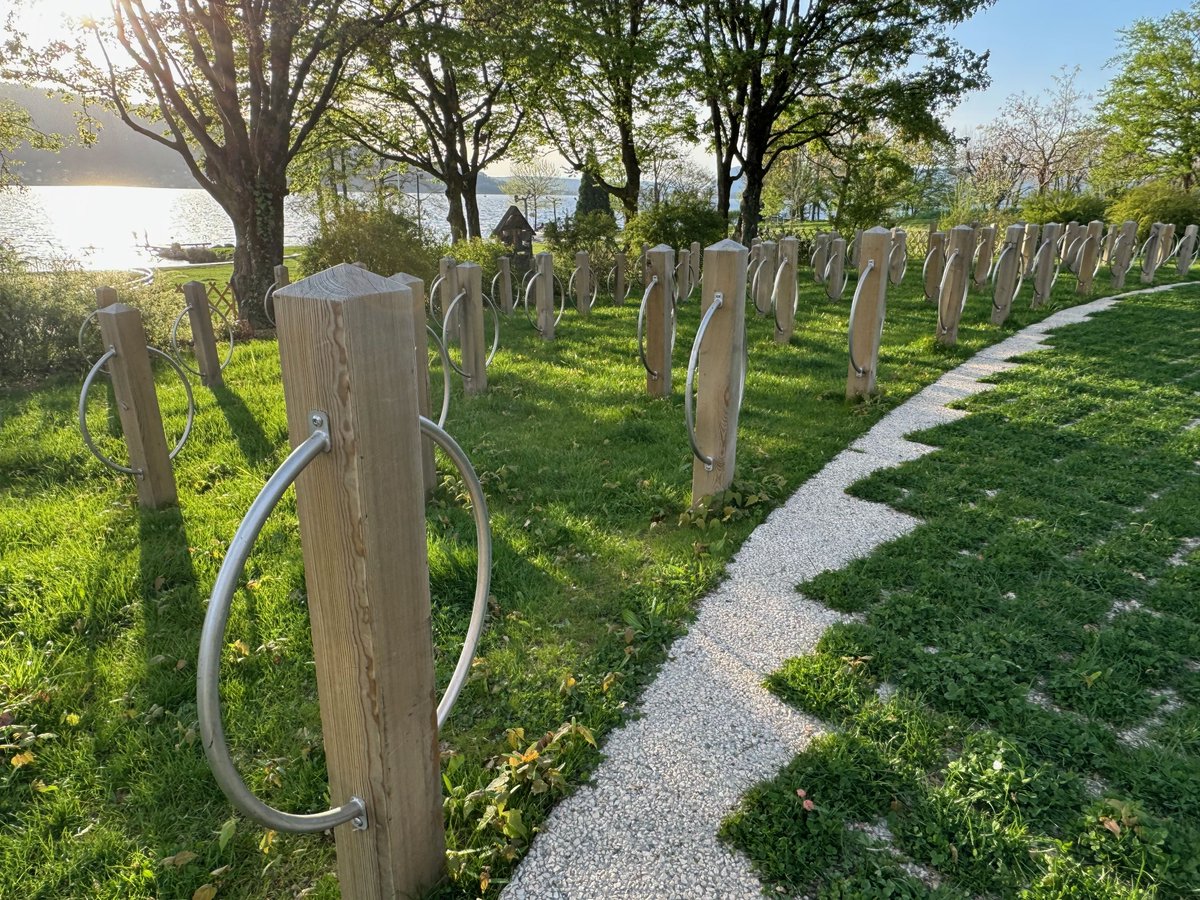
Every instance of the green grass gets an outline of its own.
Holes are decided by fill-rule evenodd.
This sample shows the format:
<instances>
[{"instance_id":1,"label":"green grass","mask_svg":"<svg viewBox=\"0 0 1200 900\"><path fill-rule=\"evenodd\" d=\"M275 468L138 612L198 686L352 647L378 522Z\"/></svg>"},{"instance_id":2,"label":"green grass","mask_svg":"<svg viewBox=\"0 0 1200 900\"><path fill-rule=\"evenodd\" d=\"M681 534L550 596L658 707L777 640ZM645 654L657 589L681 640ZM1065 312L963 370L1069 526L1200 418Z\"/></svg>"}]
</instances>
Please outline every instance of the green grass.
<instances>
[{"instance_id":1,"label":"green grass","mask_svg":"<svg viewBox=\"0 0 1200 900\"><path fill-rule=\"evenodd\" d=\"M634 344L635 306L597 308L588 320L568 313L553 344L543 343L520 314L506 321L487 396L466 401L457 389L448 426L471 456L487 490L496 552L491 617L475 670L444 732L451 877L444 896L494 895L558 795L586 777L599 758L581 724L599 737L621 721L733 551L767 511L891 408L982 347L1074 300L1065 276L1049 309L1018 309L1004 330L988 326L989 301L973 294L955 349L934 345L934 309L922 300L915 265L904 288L892 291L880 376L884 396L865 405L844 402L846 305L829 303L806 281L792 345L774 345L769 321L749 317L750 365L739 443L740 502L696 525L679 523L689 503L691 465L681 409L682 367L699 318L695 303L681 307L673 398L648 400ZM286 454L286 435L276 345L262 340L239 347L220 392L196 387L199 409L193 439L176 460L180 509L149 514L137 510L131 483L102 469L84 450L72 419L79 382L68 379L0 396L0 743L0 896L117 898L185 897L209 883L224 897L337 896L332 845L324 836L273 836L234 816L209 775L196 734L194 663L205 602L228 542L255 493ZM257 542L230 623L221 679L226 727L241 771L257 794L278 807L301 812L328 805L294 500L286 497ZM457 480L448 474L429 511L430 556L439 675L447 678L466 624L473 583L473 534ZM183 392L164 372L159 393L170 433L179 433ZM507 766L503 755L556 732L534 771ZM96 388L90 422L113 454L121 448L105 418L105 390ZM508 781L488 790L499 771Z\"/></svg>"},{"instance_id":2,"label":"green grass","mask_svg":"<svg viewBox=\"0 0 1200 900\"><path fill-rule=\"evenodd\" d=\"M1200 380L1200 307L1191 291L1139 296L1087 323L1055 332L1050 349L1029 355L1021 368L997 377L998 386L963 403L973 415L914 436L940 450L909 464L877 472L850 489L858 497L886 503L925 520L915 531L840 571L823 573L799 588L809 597L860 618L827 630L813 656L791 660L767 682L779 696L825 720L836 731L813 742L778 777L753 789L723 827L723 836L749 854L765 882L783 893L843 897L923 896L929 888L900 865L914 861L933 873L943 896L1174 897L1200 893ZM887 825L891 841L864 832L863 825Z\"/></svg>"}]
</instances>

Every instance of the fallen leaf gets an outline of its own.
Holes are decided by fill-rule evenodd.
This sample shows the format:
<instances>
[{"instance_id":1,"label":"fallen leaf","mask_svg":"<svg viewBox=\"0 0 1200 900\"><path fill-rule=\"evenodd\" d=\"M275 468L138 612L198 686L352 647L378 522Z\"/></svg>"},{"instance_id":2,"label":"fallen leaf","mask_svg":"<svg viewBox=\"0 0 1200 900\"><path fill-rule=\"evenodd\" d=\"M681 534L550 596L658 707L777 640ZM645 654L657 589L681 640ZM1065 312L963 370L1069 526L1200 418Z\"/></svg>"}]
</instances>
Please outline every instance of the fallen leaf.
<instances>
[{"instance_id":1,"label":"fallen leaf","mask_svg":"<svg viewBox=\"0 0 1200 900\"><path fill-rule=\"evenodd\" d=\"M1101 817L1100 820L1101 824L1116 837L1120 838L1121 828L1119 823L1112 819L1107 817Z\"/></svg>"},{"instance_id":2,"label":"fallen leaf","mask_svg":"<svg viewBox=\"0 0 1200 900\"><path fill-rule=\"evenodd\" d=\"M210 883L202 886L196 889L192 896L192 900L213 900L217 894L217 888Z\"/></svg>"},{"instance_id":3,"label":"fallen leaf","mask_svg":"<svg viewBox=\"0 0 1200 900\"><path fill-rule=\"evenodd\" d=\"M34 754L30 751L26 751L12 757L11 764L14 768L20 768L33 762L35 758Z\"/></svg>"},{"instance_id":4,"label":"fallen leaf","mask_svg":"<svg viewBox=\"0 0 1200 900\"><path fill-rule=\"evenodd\" d=\"M198 858L197 854L191 851L184 850L161 860L161 864L165 866L169 866L177 869L181 868Z\"/></svg>"}]
</instances>

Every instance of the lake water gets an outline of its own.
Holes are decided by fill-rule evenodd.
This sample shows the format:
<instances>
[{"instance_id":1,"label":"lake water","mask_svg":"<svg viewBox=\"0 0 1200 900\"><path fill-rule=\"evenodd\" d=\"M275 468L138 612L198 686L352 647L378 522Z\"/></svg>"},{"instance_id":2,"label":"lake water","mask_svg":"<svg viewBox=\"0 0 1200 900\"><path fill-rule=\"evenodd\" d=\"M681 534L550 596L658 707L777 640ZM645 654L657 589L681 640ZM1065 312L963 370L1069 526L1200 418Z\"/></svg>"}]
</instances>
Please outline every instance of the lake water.
<instances>
[{"instance_id":1,"label":"lake water","mask_svg":"<svg viewBox=\"0 0 1200 900\"><path fill-rule=\"evenodd\" d=\"M204 190L113 186L34 186L19 190L0 191L0 240L16 246L22 254L36 261L69 255L89 268L126 268L151 265L157 260L144 245L233 243L232 222ZM285 243L291 245L306 243L315 225L301 198L289 197L285 206ZM421 200L421 218L424 229L436 238L448 238L449 232L445 217L448 206L444 195L423 193ZM505 195L479 195L482 230L488 234L513 201ZM573 196L555 197L559 217L571 213L576 202ZM551 197L539 202L540 221L552 219ZM415 197L410 197L410 215L416 216Z\"/></svg>"}]
</instances>

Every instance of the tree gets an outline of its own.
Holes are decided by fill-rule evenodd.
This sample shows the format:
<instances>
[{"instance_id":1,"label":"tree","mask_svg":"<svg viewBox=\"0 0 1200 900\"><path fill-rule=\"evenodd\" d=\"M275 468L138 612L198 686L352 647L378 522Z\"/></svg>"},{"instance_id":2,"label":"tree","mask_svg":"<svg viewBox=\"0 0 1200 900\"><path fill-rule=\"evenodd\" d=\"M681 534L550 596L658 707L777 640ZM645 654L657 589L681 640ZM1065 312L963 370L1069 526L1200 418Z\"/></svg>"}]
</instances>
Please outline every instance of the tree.
<instances>
[{"instance_id":1,"label":"tree","mask_svg":"<svg viewBox=\"0 0 1200 900\"><path fill-rule=\"evenodd\" d=\"M594 157L587 161L583 170L578 192L575 213L576 218L584 217L592 213L601 213L613 219L610 194L597 184L598 175L593 174L599 169Z\"/></svg>"},{"instance_id":2,"label":"tree","mask_svg":"<svg viewBox=\"0 0 1200 900\"><path fill-rule=\"evenodd\" d=\"M1091 112L1083 104L1091 99L1076 87L1079 67L1069 70L1065 68L1053 77L1053 85L1043 91L1044 98L1023 93L1011 95L1007 98L996 119L986 127L984 140L993 155L1021 168L1021 181L1032 181L1039 196L1050 190L1078 191L1087 179L1103 145L1105 134Z\"/></svg>"},{"instance_id":3,"label":"tree","mask_svg":"<svg viewBox=\"0 0 1200 900\"><path fill-rule=\"evenodd\" d=\"M504 180L503 188L518 201L531 202L533 207L533 219L536 223L539 201L553 193L555 181L555 167L544 158L527 160L513 166L513 176Z\"/></svg>"},{"instance_id":4,"label":"tree","mask_svg":"<svg viewBox=\"0 0 1200 900\"><path fill-rule=\"evenodd\" d=\"M407 164L442 181L448 201L448 221L453 242L482 236L477 191L478 176L486 167L504 157L523 128L526 112L520 89L520 73L529 69L523 33L528 24L510 4L486 0L434 0L400 17L397 26L380 35L369 47L370 64L349 83L353 96L337 111L347 133L380 156Z\"/></svg>"},{"instance_id":5,"label":"tree","mask_svg":"<svg viewBox=\"0 0 1200 900\"><path fill-rule=\"evenodd\" d=\"M15 169L20 163L10 157L23 143L35 149L46 150L56 150L63 144L60 135L46 133L40 130L27 110L20 106L7 100L0 99L0 189L16 184L19 180Z\"/></svg>"},{"instance_id":6,"label":"tree","mask_svg":"<svg viewBox=\"0 0 1200 900\"><path fill-rule=\"evenodd\" d=\"M1168 178L1189 191L1195 185L1200 163L1200 2L1193 2L1189 8L1171 12L1159 20L1141 19L1120 32L1121 50L1110 64L1119 64L1121 69L1101 94L1100 121L1111 129L1110 145L1106 149L1106 168L1118 168L1129 182L1153 178Z\"/></svg>"},{"instance_id":7,"label":"tree","mask_svg":"<svg viewBox=\"0 0 1200 900\"><path fill-rule=\"evenodd\" d=\"M834 189L827 178L828 170L820 165L812 147L800 147L782 154L765 179L762 201L763 215L780 216L789 221L801 221L819 218L823 210L827 209Z\"/></svg>"},{"instance_id":8,"label":"tree","mask_svg":"<svg viewBox=\"0 0 1200 900\"><path fill-rule=\"evenodd\" d=\"M362 44L405 11L410 0L308 0L304 3L264 2L260 0L179 0L148 3L143 0L111 0L112 19L87 23L102 52L103 63L97 65L82 51L82 39L49 48L26 48L24 70L28 78L56 83L83 96L85 102L110 105L130 129L179 153L194 178L232 219L236 240L233 281L244 315L256 308L283 253L283 210L289 162L302 150L334 98L349 63ZM161 122L161 131L143 124L144 118Z\"/></svg>"},{"instance_id":9,"label":"tree","mask_svg":"<svg viewBox=\"0 0 1200 900\"><path fill-rule=\"evenodd\" d=\"M688 130L687 117L679 116L681 61L679 41L673 39L674 19L667 0L549 0L542 32L549 51L547 64L538 67L539 116L545 138L575 171L583 171L592 157L601 165L591 173L595 182L621 204L627 221L638 213L645 159L664 135L677 135Z\"/></svg>"},{"instance_id":10,"label":"tree","mask_svg":"<svg viewBox=\"0 0 1200 900\"><path fill-rule=\"evenodd\" d=\"M739 233L746 242L757 234L765 179L779 158L786 152L879 122L899 130L906 139L948 139L938 113L969 91L986 86L986 57L964 49L948 38L944 31L994 0L797 0L678 0L697 62L692 74L696 92L708 110L707 128L717 160L718 210L728 215L733 182L743 178Z\"/></svg>"}]
</instances>

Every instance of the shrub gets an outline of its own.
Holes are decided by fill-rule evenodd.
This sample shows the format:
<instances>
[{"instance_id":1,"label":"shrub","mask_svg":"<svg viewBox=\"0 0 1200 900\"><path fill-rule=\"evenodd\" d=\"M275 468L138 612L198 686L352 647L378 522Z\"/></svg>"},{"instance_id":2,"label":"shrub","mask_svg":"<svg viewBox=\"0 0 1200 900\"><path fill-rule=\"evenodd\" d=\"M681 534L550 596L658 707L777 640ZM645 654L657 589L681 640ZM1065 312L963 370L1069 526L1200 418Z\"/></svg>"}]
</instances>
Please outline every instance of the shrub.
<instances>
[{"instance_id":1,"label":"shrub","mask_svg":"<svg viewBox=\"0 0 1200 900\"><path fill-rule=\"evenodd\" d=\"M624 229L625 246L636 253L643 242L653 246L664 244L676 248L684 247L697 240L703 248L727 237L727 222L711 204L700 198L684 195L674 197L642 211Z\"/></svg>"},{"instance_id":2,"label":"shrub","mask_svg":"<svg viewBox=\"0 0 1200 900\"><path fill-rule=\"evenodd\" d=\"M88 365L88 357L78 349L78 335L82 321L95 307L95 288L102 285L117 285L119 300L141 310L149 344L164 349L168 346L170 326L183 306L182 297L174 287L162 282L140 287L122 287L129 279L129 273L84 272L71 260L57 260L48 270L33 272L10 250L0 246L0 382L11 383L33 379L64 371L84 372ZM99 339L93 334L90 349L93 355L99 350Z\"/></svg>"},{"instance_id":3,"label":"shrub","mask_svg":"<svg viewBox=\"0 0 1200 900\"><path fill-rule=\"evenodd\" d=\"M451 257L458 263L472 262L480 266L484 292L488 291L491 282L498 269L498 257L512 253L510 248L497 240L478 238L472 238L452 245L443 245L437 249L437 255Z\"/></svg>"},{"instance_id":4,"label":"shrub","mask_svg":"<svg viewBox=\"0 0 1200 900\"><path fill-rule=\"evenodd\" d=\"M1119 222L1133 220L1138 223L1139 240L1147 238L1152 224L1158 222L1175 224L1180 234L1188 224L1200 224L1200 193L1184 191L1167 181L1155 181L1131 189L1109 206L1108 213L1110 221Z\"/></svg>"},{"instance_id":5,"label":"shrub","mask_svg":"<svg viewBox=\"0 0 1200 900\"><path fill-rule=\"evenodd\" d=\"M543 231L543 238L554 255L556 269L570 272L575 266L575 254L579 251L588 251L594 272L606 272L613 265L614 255L618 247L619 231L611 211L596 210L589 213L567 216L562 223L553 222L547 223Z\"/></svg>"},{"instance_id":6,"label":"shrub","mask_svg":"<svg viewBox=\"0 0 1200 900\"><path fill-rule=\"evenodd\" d=\"M1042 224L1050 222L1067 223L1074 221L1085 224L1094 220L1105 220L1106 206L1103 198L1095 194L1059 190L1029 197L1022 206L1022 214L1028 222Z\"/></svg>"},{"instance_id":7,"label":"shrub","mask_svg":"<svg viewBox=\"0 0 1200 900\"><path fill-rule=\"evenodd\" d=\"M312 273L343 263L363 262L370 271L387 276L400 271L424 277L437 270L437 253L424 242L414 223L401 214L374 204L368 205L344 204L337 215L320 222L317 234L301 254L303 270Z\"/></svg>"}]
</instances>

